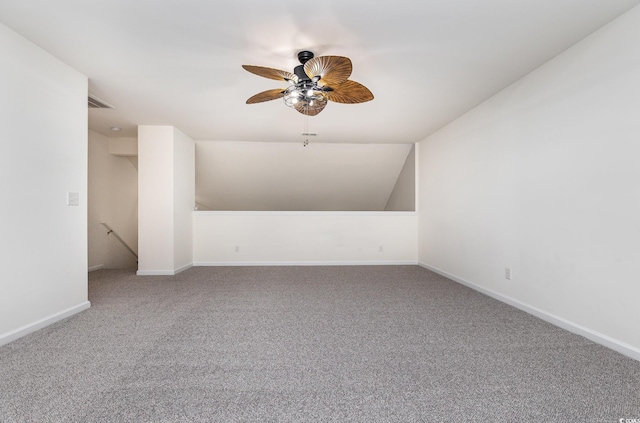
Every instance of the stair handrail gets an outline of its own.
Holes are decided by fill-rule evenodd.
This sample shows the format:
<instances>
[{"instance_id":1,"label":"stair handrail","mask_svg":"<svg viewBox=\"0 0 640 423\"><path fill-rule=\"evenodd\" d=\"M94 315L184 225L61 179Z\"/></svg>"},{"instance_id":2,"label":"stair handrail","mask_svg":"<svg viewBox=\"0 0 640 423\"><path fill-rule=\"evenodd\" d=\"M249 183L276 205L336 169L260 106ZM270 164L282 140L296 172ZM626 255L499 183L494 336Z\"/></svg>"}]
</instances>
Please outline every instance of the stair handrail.
<instances>
[{"instance_id":1,"label":"stair handrail","mask_svg":"<svg viewBox=\"0 0 640 423\"><path fill-rule=\"evenodd\" d=\"M116 233L108 224L104 222L100 222L101 226L102 225L108 230L107 235L112 234L138 261L138 256L134 250Z\"/></svg>"}]
</instances>

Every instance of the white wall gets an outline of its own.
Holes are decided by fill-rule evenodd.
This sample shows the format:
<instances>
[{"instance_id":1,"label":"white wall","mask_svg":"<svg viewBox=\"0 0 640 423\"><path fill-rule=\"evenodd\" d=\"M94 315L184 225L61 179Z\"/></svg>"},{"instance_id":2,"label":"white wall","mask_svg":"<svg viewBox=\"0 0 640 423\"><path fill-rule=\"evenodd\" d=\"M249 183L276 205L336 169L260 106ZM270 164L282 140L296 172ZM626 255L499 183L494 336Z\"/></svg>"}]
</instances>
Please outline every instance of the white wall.
<instances>
[{"instance_id":1,"label":"white wall","mask_svg":"<svg viewBox=\"0 0 640 423\"><path fill-rule=\"evenodd\" d=\"M415 181L416 177L416 165L415 144L411 149L407 157L404 165L398 177L394 188L385 207L385 211L415 211L416 185Z\"/></svg>"},{"instance_id":2,"label":"white wall","mask_svg":"<svg viewBox=\"0 0 640 423\"><path fill-rule=\"evenodd\" d=\"M138 252L139 258L138 271L168 273L172 273L174 269L173 184L173 127L167 126L139 126L138 131L138 203Z\"/></svg>"},{"instance_id":3,"label":"white wall","mask_svg":"<svg viewBox=\"0 0 640 423\"><path fill-rule=\"evenodd\" d=\"M172 126L145 126L138 127L138 191L139 195L138 218L138 248L139 255L138 274L173 274L190 266L192 262L191 222L195 201L194 187L195 163L195 145L191 139Z\"/></svg>"},{"instance_id":4,"label":"white wall","mask_svg":"<svg viewBox=\"0 0 640 423\"><path fill-rule=\"evenodd\" d=\"M640 262L640 48L640 7L632 10L422 142L419 151L420 262L424 264L630 355L640 358L640 314L638 310ZM505 280L505 267L512 268L512 281Z\"/></svg>"},{"instance_id":5,"label":"white wall","mask_svg":"<svg viewBox=\"0 0 640 423\"><path fill-rule=\"evenodd\" d=\"M114 140L89 130L88 197L88 263L90 270L101 268L137 268L136 259L113 235L109 235L107 229L99 223L105 222L135 251L137 251L138 236L137 227L137 170L127 157L113 155L112 145ZM124 144L119 140L115 139L118 145ZM127 146L133 144L129 142Z\"/></svg>"},{"instance_id":6,"label":"white wall","mask_svg":"<svg viewBox=\"0 0 640 423\"><path fill-rule=\"evenodd\" d=\"M138 153L138 142L137 137L125 137L121 138L108 138L108 153L112 155L118 156L129 157L137 157Z\"/></svg>"},{"instance_id":7,"label":"white wall","mask_svg":"<svg viewBox=\"0 0 640 423\"><path fill-rule=\"evenodd\" d=\"M195 204L195 143L185 134L174 128L174 198L174 270L183 269L192 265L193 261L193 220L192 215Z\"/></svg>"},{"instance_id":8,"label":"white wall","mask_svg":"<svg viewBox=\"0 0 640 423\"><path fill-rule=\"evenodd\" d=\"M0 210L1 256L2 276L0 280L0 345L37 329L88 307L87 274L87 78L4 26L0 25L0 189L1 195ZM67 192L78 193L79 206L67 206Z\"/></svg>"},{"instance_id":9,"label":"white wall","mask_svg":"<svg viewBox=\"0 0 640 423\"><path fill-rule=\"evenodd\" d=\"M417 264L417 214L396 212L223 212L200 211L193 213L194 265L255 265L394 264Z\"/></svg>"}]
</instances>

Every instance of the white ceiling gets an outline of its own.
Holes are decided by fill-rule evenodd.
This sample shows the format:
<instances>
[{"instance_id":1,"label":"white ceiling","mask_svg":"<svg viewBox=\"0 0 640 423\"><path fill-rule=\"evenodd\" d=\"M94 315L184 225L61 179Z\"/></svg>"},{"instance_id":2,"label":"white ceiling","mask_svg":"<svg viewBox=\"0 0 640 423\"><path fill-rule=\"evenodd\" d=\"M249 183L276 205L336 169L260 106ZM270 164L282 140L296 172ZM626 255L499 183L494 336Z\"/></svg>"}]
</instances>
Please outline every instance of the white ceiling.
<instances>
[{"instance_id":1,"label":"white ceiling","mask_svg":"<svg viewBox=\"0 0 640 423\"><path fill-rule=\"evenodd\" d=\"M302 142L302 131L318 132L313 142L388 143L416 143L632 7L640 4L640 0L396 0L392 1L328 0L317 2L248 0L218 1L190 0L1 0L0 21L89 77L91 93L115 106L117 110L90 110L90 128L108 136L135 136L137 124L175 125L196 140L273 141ZM291 70L297 64L296 53L306 48L320 55L343 55L351 58L354 66L352 79L366 85L376 97L372 102L354 105L330 103L320 115L308 118L276 101L246 106L245 99L258 92L284 86L275 81L259 77L242 70L242 63ZM118 135L109 131L112 126L124 128Z\"/></svg>"}]
</instances>

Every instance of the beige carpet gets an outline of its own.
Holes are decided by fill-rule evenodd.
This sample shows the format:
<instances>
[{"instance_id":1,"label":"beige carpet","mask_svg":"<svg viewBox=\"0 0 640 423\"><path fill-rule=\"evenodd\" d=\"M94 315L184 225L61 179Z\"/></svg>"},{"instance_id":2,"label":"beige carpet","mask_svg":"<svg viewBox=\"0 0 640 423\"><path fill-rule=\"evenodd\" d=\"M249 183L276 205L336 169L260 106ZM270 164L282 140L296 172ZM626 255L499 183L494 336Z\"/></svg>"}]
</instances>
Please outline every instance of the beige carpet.
<instances>
[{"instance_id":1,"label":"beige carpet","mask_svg":"<svg viewBox=\"0 0 640 423\"><path fill-rule=\"evenodd\" d=\"M424 269L412 266L376 266L368 267L195 267L174 277L142 277L128 271L97 271L90 274L91 309L0 348L0 422L520 422L617 422L621 418L640 418L640 363L528 315Z\"/></svg>"}]
</instances>

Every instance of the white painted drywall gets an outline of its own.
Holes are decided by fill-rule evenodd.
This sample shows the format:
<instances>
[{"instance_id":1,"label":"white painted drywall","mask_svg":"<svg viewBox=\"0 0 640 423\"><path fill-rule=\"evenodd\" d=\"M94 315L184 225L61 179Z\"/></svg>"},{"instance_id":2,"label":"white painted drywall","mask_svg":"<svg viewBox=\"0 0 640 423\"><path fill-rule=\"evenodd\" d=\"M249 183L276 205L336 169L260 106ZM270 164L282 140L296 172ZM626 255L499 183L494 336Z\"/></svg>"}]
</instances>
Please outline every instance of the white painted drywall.
<instances>
[{"instance_id":1,"label":"white painted drywall","mask_svg":"<svg viewBox=\"0 0 640 423\"><path fill-rule=\"evenodd\" d=\"M87 78L6 27L0 24L0 138L0 226L2 253L0 257L2 272L0 279L0 345L59 319L88 307L87 276ZM67 192L78 193L78 206L67 206Z\"/></svg>"},{"instance_id":2,"label":"white painted drywall","mask_svg":"<svg viewBox=\"0 0 640 423\"><path fill-rule=\"evenodd\" d=\"M173 216L174 208L173 181L174 169L173 126L139 126L138 133L138 272L154 272L170 274L174 271L174 225Z\"/></svg>"},{"instance_id":3,"label":"white painted drywall","mask_svg":"<svg viewBox=\"0 0 640 423\"><path fill-rule=\"evenodd\" d=\"M117 156L121 156L134 157L138 155L137 138L126 137L124 138L114 138L108 137L108 150L109 154Z\"/></svg>"},{"instance_id":4,"label":"white painted drywall","mask_svg":"<svg viewBox=\"0 0 640 423\"><path fill-rule=\"evenodd\" d=\"M187 136L172 126L157 126L143 125L138 128L138 202L138 251L139 255L138 274L173 274L191 265L191 230L191 213L194 207L194 143Z\"/></svg>"},{"instance_id":5,"label":"white painted drywall","mask_svg":"<svg viewBox=\"0 0 640 423\"><path fill-rule=\"evenodd\" d=\"M178 129L174 128L174 233L174 270L179 270L191 266L193 262L193 220L192 216L195 204L195 145L194 141Z\"/></svg>"},{"instance_id":6,"label":"white painted drywall","mask_svg":"<svg viewBox=\"0 0 640 423\"><path fill-rule=\"evenodd\" d=\"M137 251L138 235L137 227L138 223L137 212L137 170L128 158L113 155L111 147L113 139L104 136L89 130L88 197L88 249L89 269L104 268L137 268L136 258L100 223L105 222L135 251Z\"/></svg>"},{"instance_id":7,"label":"white painted drywall","mask_svg":"<svg viewBox=\"0 0 640 423\"><path fill-rule=\"evenodd\" d=\"M417 214L410 212L353 212L349 213L329 212L220 212L201 211L193 213L194 265L240 265L353 264L417 264Z\"/></svg>"},{"instance_id":8,"label":"white painted drywall","mask_svg":"<svg viewBox=\"0 0 640 423\"><path fill-rule=\"evenodd\" d=\"M393 190L385 207L385 211L415 211L416 185L415 181L416 177L415 168L416 170L416 163L415 146L412 146L397 180Z\"/></svg>"},{"instance_id":9,"label":"white painted drywall","mask_svg":"<svg viewBox=\"0 0 640 423\"><path fill-rule=\"evenodd\" d=\"M422 142L419 147L419 210L420 220L419 247L421 263L575 326L640 352L640 316L638 312L640 257L640 8L630 11ZM504 279L507 266L512 269L511 281Z\"/></svg>"}]
</instances>

